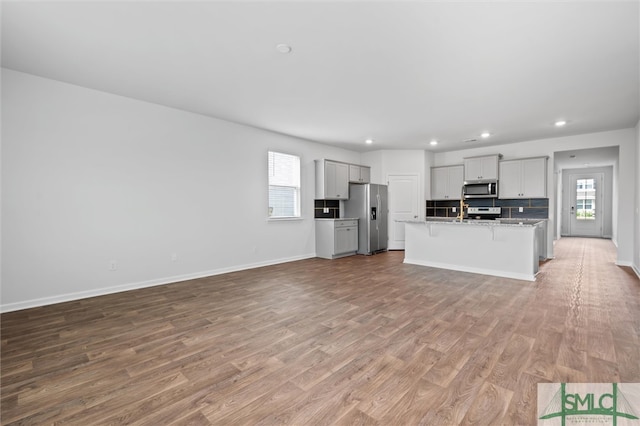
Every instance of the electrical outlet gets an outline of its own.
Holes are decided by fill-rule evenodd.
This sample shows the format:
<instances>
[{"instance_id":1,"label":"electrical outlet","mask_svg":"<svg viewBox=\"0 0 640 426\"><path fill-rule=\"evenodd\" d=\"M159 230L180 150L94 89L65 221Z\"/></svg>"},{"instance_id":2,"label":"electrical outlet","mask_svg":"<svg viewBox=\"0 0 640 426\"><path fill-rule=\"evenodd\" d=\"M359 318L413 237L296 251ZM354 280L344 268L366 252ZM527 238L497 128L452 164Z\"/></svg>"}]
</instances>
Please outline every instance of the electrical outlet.
<instances>
[{"instance_id":1,"label":"electrical outlet","mask_svg":"<svg viewBox=\"0 0 640 426\"><path fill-rule=\"evenodd\" d=\"M117 269L117 262L116 260L111 260L109 263L109 267L107 268L111 271L116 271Z\"/></svg>"},{"instance_id":2,"label":"electrical outlet","mask_svg":"<svg viewBox=\"0 0 640 426\"><path fill-rule=\"evenodd\" d=\"M323 213L328 214L329 212L329 208L325 207L324 209L323 207Z\"/></svg>"},{"instance_id":3,"label":"electrical outlet","mask_svg":"<svg viewBox=\"0 0 640 426\"><path fill-rule=\"evenodd\" d=\"M457 207L452 207L452 212L455 213L457 212Z\"/></svg>"},{"instance_id":4,"label":"electrical outlet","mask_svg":"<svg viewBox=\"0 0 640 426\"><path fill-rule=\"evenodd\" d=\"M523 213L523 207L519 207L519 212L522 213Z\"/></svg>"},{"instance_id":5,"label":"electrical outlet","mask_svg":"<svg viewBox=\"0 0 640 426\"><path fill-rule=\"evenodd\" d=\"M175 262L176 260L177 262L178 257L177 253L172 253L171 256L171 261Z\"/></svg>"}]
</instances>

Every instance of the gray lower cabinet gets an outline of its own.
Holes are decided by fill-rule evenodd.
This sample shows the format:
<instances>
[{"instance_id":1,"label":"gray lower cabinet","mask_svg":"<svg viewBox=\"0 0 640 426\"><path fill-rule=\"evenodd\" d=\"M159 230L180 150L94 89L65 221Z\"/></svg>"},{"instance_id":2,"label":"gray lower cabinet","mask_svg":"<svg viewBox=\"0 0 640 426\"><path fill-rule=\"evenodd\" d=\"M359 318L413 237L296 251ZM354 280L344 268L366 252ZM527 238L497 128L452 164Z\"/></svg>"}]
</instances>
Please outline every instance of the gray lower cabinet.
<instances>
[{"instance_id":1,"label":"gray lower cabinet","mask_svg":"<svg viewBox=\"0 0 640 426\"><path fill-rule=\"evenodd\" d=\"M316 256L327 259L333 259L350 255L354 255L358 249L358 219L316 219L315 223L316 241Z\"/></svg>"}]
</instances>

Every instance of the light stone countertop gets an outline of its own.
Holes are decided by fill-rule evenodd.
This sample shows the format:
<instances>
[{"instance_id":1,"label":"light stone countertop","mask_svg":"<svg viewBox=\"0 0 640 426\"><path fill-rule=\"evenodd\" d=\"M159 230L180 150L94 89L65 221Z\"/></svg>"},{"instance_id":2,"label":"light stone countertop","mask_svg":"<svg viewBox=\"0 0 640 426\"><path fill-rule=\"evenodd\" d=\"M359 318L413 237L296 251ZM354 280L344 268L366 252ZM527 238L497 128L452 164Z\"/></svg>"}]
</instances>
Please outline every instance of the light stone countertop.
<instances>
[{"instance_id":1,"label":"light stone countertop","mask_svg":"<svg viewBox=\"0 0 640 426\"><path fill-rule=\"evenodd\" d=\"M359 220L359 218L315 218L315 220L331 221L344 220Z\"/></svg>"},{"instance_id":2,"label":"light stone countertop","mask_svg":"<svg viewBox=\"0 0 640 426\"><path fill-rule=\"evenodd\" d=\"M397 222L424 224L439 224L463 226L467 225L480 226L505 227L533 227L547 219L505 219L487 220L465 219L461 222L459 219L434 217L427 217L426 220L397 220Z\"/></svg>"}]
</instances>

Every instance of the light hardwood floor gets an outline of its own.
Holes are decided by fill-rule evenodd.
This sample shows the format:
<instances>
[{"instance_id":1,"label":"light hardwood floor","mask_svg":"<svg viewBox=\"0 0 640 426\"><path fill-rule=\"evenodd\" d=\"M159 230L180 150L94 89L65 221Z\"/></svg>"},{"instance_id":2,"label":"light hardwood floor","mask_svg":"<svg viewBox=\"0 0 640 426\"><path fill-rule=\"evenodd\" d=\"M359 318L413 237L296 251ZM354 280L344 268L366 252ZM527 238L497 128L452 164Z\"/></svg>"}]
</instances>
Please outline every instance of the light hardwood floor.
<instances>
[{"instance_id":1,"label":"light hardwood floor","mask_svg":"<svg viewBox=\"0 0 640 426\"><path fill-rule=\"evenodd\" d=\"M615 266L615 248L609 240L564 238L556 244L556 259L544 263L535 283L402 264L403 252L391 252L370 257L358 256L335 260L313 259L4 314L1 329L1 411L3 424L234 424L341 424L402 425L425 424L536 424L536 387L539 382L640 382L640 282L630 269Z\"/></svg>"}]
</instances>

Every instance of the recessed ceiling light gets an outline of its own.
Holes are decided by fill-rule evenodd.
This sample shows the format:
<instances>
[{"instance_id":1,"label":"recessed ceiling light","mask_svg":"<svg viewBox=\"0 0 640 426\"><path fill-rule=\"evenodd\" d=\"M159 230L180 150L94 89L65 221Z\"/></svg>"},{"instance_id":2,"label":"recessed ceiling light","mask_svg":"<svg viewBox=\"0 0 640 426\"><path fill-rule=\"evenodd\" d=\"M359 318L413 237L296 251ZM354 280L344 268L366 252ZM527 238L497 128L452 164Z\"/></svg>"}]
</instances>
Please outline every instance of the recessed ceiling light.
<instances>
[{"instance_id":1,"label":"recessed ceiling light","mask_svg":"<svg viewBox=\"0 0 640 426\"><path fill-rule=\"evenodd\" d=\"M430 143L430 145L437 145L438 143L438 141L436 140L431 140Z\"/></svg>"},{"instance_id":2,"label":"recessed ceiling light","mask_svg":"<svg viewBox=\"0 0 640 426\"><path fill-rule=\"evenodd\" d=\"M483 132L481 135L482 138L487 138L491 136L492 135L488 132Z\"/></svg>"},{"instance_id":3,"label":"recessed ceiling light","mask_svg":"<svg viewBox=\"0 0 640 426\"><path fill-rule=\"evenodd\" d=\"M365 142L367 144L372 144L373 142L373 140L371 139L366 139Z\"/></svg>"},{"instance_id":4,"label":"recessed ceiling light","mask_svg":"<svg viewBox=\"0 0 640 426\"><path fill-rule=\"evenodd\" d=\"M286 44L279 44L276 46L276 50L281 53L286 54L290 53L292 50L291 46L290 46Z\"/></svg>"},{"instance_id":5,"label":"recessed ceiling light","mask_svg":"<svg viewBox=\"0 0 640 426\"><path fill-rule=\"evenodd\" d=\"M557 127L561 127L567 124L568 123L564 120L559 120L555 122L555 126Z\"/></svg>"}]
</instances>

